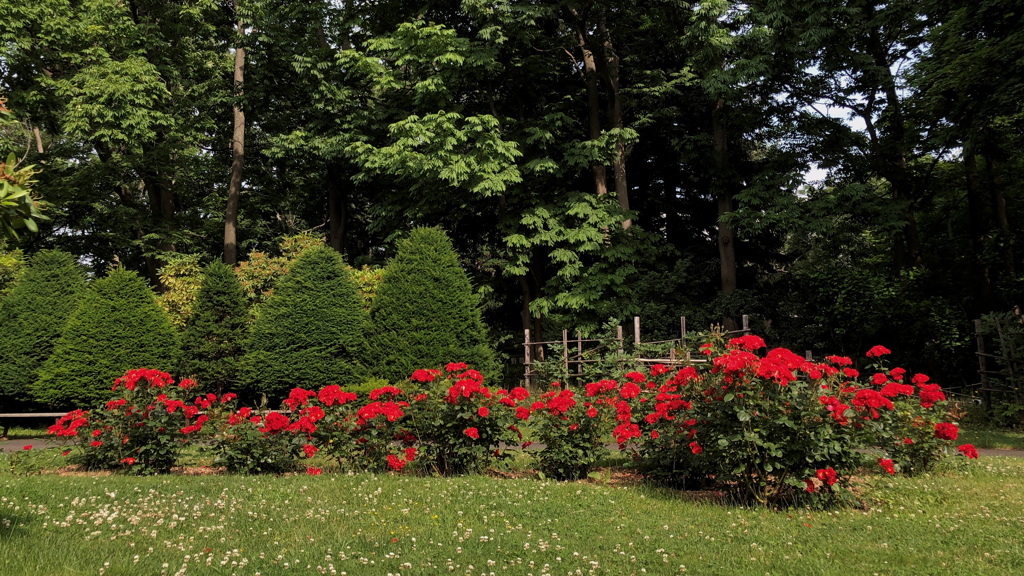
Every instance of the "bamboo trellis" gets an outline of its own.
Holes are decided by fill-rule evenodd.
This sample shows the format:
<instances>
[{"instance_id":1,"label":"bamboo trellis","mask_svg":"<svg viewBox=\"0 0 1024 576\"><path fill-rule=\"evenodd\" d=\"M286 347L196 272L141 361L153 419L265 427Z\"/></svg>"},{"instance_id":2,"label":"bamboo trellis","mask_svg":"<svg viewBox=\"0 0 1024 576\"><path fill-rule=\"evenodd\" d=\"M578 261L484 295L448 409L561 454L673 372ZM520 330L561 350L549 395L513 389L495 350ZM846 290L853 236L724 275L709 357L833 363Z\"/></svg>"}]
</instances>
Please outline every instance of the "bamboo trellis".
<instances>
[{"instance_id":1,"label":"bamboo trellis","mask_svg":"<svg viewBox=\"0 0 1024 576\"><path fill-rule=\"evenodd\" d=\"M551 362L545 356L545 350L549 347L561 349L560 359L563 373L578 380L582 378L585 365L604 361L593 356L604 348L613 347L620 357L625 352L626 340L623 328L620 324L616 329L616 336L612 339L584 339L580 331L576 331L575 338L571 338L568 330L563 330L561 340L535 341L531 339L531 333L529 329L524 330L523 378L526 385L534 385L537 374L535 367L540 363ZM641 351L645 346L668 345L668 354L663 357L650 357L636 356L630 359L645 365L663 364L670 367L707 362L702 358L691 357L687 339L688 335L685 315L680 320L680 336L673 339L643 342L641 336L641 326L640 317L633 317L631 345L634 351ZM750 332L748 315L742 315L742 328L726 332L726 334L746 334Z\"/></svg>"},{"instance_id":2,"label":"bamboo trellis","mask_svg":"<svg viewBox=\"0 0 1024 576\"><path fill-rule=\"evenodd\" d=\"M1017 344L1011 334L1011 325L1006 326L997 315L992 317L994 329L990 332L985 331L982 319L974 320L977 350L979 381L978 387L983 408L987 413L991 412L993 405L993 393L1009 393L1017 404L1024 404L1024 367L1020 366L1021 350L1017 350ZM999 340L999 354L990 353L986 342L990 337Z\"/></svg>"}]
</instances>

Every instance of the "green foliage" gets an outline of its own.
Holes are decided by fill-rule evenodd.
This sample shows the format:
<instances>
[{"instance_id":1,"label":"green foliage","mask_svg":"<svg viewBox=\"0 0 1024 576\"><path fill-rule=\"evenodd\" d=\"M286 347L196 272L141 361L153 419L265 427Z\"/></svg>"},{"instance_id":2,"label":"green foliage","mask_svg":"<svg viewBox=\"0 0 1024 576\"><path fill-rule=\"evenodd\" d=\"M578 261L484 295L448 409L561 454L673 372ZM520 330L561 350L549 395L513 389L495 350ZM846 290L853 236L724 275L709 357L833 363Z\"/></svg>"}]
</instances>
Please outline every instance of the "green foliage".
<instances>
[{"instance_id":1,"label":"green foliage","mask_svg":"<svg viewBox=\"0 0 1024 576\"><path fill-rule=\"evenodd\" d=\"M170 254L165 257L167 263L158 271L160 282L164 289L157 297L157 301L175 327L180 328L184 327L192 313L200 289L202 268L200 264L201 255L185 254Z\"/></svg>"},{"instance_id":2,"label":"green foliage","mask_svg":"<svg viewBox=\"0 0 1024 576\"><path fill-rule=\"evenodd\" d=\"M295 262L287 274L281 277L253 327L242 364L243 381L250 393L279 397L294 386L319 387L336 383L352 383L360 381L359 359L367 324L367 319L350 273L337 253L325 246L304 252Z\"/></svg>"},{"instance_id":3,"label":"green foliage","mask_svg":"<svg viewBox=\"0 0 1024 576\"><path fill-rule=\"evenodd\" d=\"M271 430L257 422L262 422L262 416L255 423L247 417L240 417L236 411L231 419L221 419L217 422L218 428L213 438L212 450L214 454L214 465L223 466L229 473L252 474L279 474L298 470L298 457L302 452L302 446L309 442L299 435L285 430Z\"/></svg>"},{"instance_id":4,"label":"green foliage","mask_svg":"<svg viewBox=\"0 0 1024 576\"><path fill-rule=\"evenodd\" d=\"M6 250L6 243L0 242L0 299L6 297L11 291L27 265L26 259L22 251L17 249L11 250Z\"/></svg>"},{"instance_id":5,"label":"green foliage","mask_svg":"<svg viewBox=\"0 0 1024 576\"><path fill-rule=\"evenodd\" d=\"M983 316L981 328L986 337L986 352L992 355L987 359L988 379L987 388L991 398L991 406L990 423L998 427L1018 429L1024 427L1024 324L1019 306L1012 312L996 312Z\"/></svg>"},{"instance_id":6,"label":"green foliage","mask_svg":"<svg viewBox=\"0 0 1024 576\"><path fill-rule=\"evenodd\" d=\"M68 319L76 308L86 288L85 274L72 255L59 251L41 251L34 256L10 294L0 302L0 396L24 399L29 396L29 387L39 378L39 371L46 359L51 355Z\"/></svg>"},{"instance_id":7,"label":"green foliage","mask_svg":"<svg viewBox=\"0 0 1024 576\"><path fill-rule=\"evenodd\" d=\"M159 307L152 291L136 273L117 267L106 277L93 282L90 289L84 294L55 345L54 350L41 369L39 378L31 387L32 395L39 401L52 406L69 407L90 406L109 397L110 387L116 378L129 369L140 367L169 370L176 366L177 344L174 331L167 317Z\"/></svg>"},{"instance_id":8,"label":"green foliage","mask_svg":"<svg viewBox=\"0 0 1024 576\"><path fill-rule=\"evenodd\" d=\"M273 292L274 285L280 277L286 274L297 258L307 251L325 245L322 238L307 232L282 237L278 245L281 255L275 256L262 252L252 252L247 260L240 263L235 270L248 303L251 317L257 317L262 306Z\"/></svg>"},{"instance_id":9,"label":"green foliage","mask_svg":"<svg viewBox=\"0 0 1024 576\"><path fill-rule=\"evenodd\" d=\"M28 133L24 126L13 117L13 113L6 106L6 100L0 97L0 158L6 158L5 162L0 159L0 231L5 239L18 240L17 229L24 228L32 232L38 232L37 221L48 220L41 212L42 206L33 191L34 177L37 173L34 165L22 165L15 152L24 152Z\"/></svg>"},{"instance_id":10,"label":"green foliage","mask_svg":"<svg viewBox=\"0 0 1024 576\"><path fill-rule=\"evenodd\" d=\"M221 393L236 390L238 364L243 354L243 345L248 333L248 313L244 296L238 279L231 267L218 261L205 267L192 313L188 318L182 333L181 346L182 373L197 379L201 388Z\"/></svg>"},{"instance_id":11,"label":"green foliage","mask_svg":"<svg viewBox=\"0 0 1024 576\"><path fill-rule=\"evenodd\" d=\"M388 265L370 311L373 328L369 349L377 376L393 381L405 380L415 369L440 366L450 362L465 362L488 374L493 368L493 354L487 343L485 329L481 319L478 300L447 235L439 228L419 228L412 231L407 239L399 242L397 255Z\"/></svg>"},{"instance_id":12,"label":"green foliage","mask_svg":"<svg viewBox=\"0 0 1024 576\"><path fill-rule=\"evenodd\" d=\"M593 405L604 399L597 396L588 396L585 402L576 398L575 392L567 387L555 387L541 395L540 400L545 406L533 412L530 418L539 442L545 446L536 455L540 471L548 477L559 480L576 480L586 477L595 463L606 454L605 437L612 429L611 419L608 414L599 412Z\"/></svg>"},{"instance_id":13,"label":"green foliage","mask_svg":"<svg viewBox=\"0 0 1024 576\"><path fill-rule=\"evenodd\" d=\"M360 298L365 309L369 311L383 278L385 272L384 267L363 265L361 268L353 269L353 276L358 286Z\"/></svg>"}]
</instances>

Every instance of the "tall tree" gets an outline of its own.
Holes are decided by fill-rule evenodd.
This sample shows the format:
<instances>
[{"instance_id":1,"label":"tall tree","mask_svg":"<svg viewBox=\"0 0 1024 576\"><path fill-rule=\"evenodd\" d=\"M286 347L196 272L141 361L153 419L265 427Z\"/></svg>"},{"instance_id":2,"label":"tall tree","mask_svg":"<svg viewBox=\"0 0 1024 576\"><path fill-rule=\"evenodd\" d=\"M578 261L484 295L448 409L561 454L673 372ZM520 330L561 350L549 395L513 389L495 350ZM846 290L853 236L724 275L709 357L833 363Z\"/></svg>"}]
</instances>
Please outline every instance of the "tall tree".
<instances>
[{"instance_id":1,"label":"tall tree","mask_svg":"<svg viewBox=\"0 0 1024 576\"><path fill-rule=\"evenodd\" d=\"M233 113L232 150L230 174L228 189L227 205L225 211L224 239L223 262L233 266L237 261L237 237L238 215L244 169L245 115L243 104L239 100L243 94L245 58L246 50L242 40L245 35L245 27L237 0L233 0L232 5L237 23L237 35L239 40L235 42L233 76L233 95L235 100L232 109Z\"/></svg>"},{"instance_id":2,"label":"tall tree","mask_svg":"<svg viewBox=\"0 0 1024 576\"><path fill-rule=\"evenodd\" d=\"M64 209L51 229L60 243L80 254L91 254L101 267L117 258L131 265L143 265L151 282L156 283L159 254L195 243L206 249L206 242L193 236L199 224L206 171L221 159L217 154L206 154L224 121L212 114L229 87L220 76L225 69L227 30L220 4L215 0L175 3L150 1L91 0L86 2L15 0L6 4L5 18L0 23L0 57L4 62L3 88L33 122L54 137L43 157L49 167L40 183Z\"/></svg>"}]
</instances>

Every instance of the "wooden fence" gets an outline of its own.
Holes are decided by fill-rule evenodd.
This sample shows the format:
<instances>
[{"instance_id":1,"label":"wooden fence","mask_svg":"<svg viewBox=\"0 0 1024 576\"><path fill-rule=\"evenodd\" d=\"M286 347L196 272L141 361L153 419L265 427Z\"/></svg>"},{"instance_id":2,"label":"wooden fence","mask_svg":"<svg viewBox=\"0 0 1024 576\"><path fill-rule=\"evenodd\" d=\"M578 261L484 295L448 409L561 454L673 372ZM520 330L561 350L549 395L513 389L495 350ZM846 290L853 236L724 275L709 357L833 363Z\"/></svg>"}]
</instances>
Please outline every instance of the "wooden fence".
<instances>
[{"instance_id":1,"label":"wooden fence","mask_svg":"<svg viewBox=\"0 0 1024 576\"><path fill-rule=\"evenodd\" d=\"M991 413L993 406L993 393L1004 395L1004 401L1009 400L1018 405L1024 405L1024 367L1021 360L1024 350L1019 349L1024 341L1022 325L1018 317L1002 318L998 315L992 315L990 326L980 319L974 321L977 350L976 354L979 362L979 381L978 388L985 413Z\"/></svg>"},{"instance_id":2,"label":"wooden fence","mask_svg":"<svg viewBox=\"0 0 1024 576\"><path fill-rule=\"evenodd\" d=\"M562 374L577 381L583 379L585 365L603 362L602 353L615 352L620 358L625 354L627 343L622 325L616 328L616 337L603 339L584 339L580 331L576 331L575 338L570 338L569 330L563 330L561 340L538 341L532 340L530 329L524 330L523 378L526 386L535 386L538 373L536 369L539 365L550 366L552 362L560 361ZM680 338L643 342L641 335L641 324L639 316L633 318L631 346L631 361L646 365L661 364L671 367L706 362L704 358L692 358L687 339L688 335L685 315L680 320ZM725 334L746 334L750 332L748 315L742 315L742 328ZM660 346L668 349L661 357L644 357L644 352ZM548 349L561 350L555 358L547 358Z\"/></svg>"}]
</instances>

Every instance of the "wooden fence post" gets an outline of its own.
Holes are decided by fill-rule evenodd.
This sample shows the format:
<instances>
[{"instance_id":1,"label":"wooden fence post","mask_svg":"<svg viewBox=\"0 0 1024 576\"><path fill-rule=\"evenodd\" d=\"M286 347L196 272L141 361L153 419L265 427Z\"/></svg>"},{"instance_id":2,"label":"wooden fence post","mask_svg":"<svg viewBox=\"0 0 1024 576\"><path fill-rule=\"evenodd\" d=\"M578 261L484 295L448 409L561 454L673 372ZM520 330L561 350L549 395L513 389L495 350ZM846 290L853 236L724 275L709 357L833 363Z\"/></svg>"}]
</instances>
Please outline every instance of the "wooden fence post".
<instances>
[{"instance_id":1,"label":"wooden fence post","mask_svg":"<svg viewBox=\"0 0 1024 576\"><path fill-rule=\"evenodd\" d=\"M569 371L568 338L568 333L567 329L563 329L562 333L563 355L563 363L564 371L566 375L566 379L568 379Z\"/></svg>"},{"instance_id":2,"label":"wooden fence post","mask_svg":"<svg viewBox=\"0 0 1024 576\"><path fill-rule=\"evenodd\" d=\"M984 414L991 414L992 408L992 399L988 376L987 355L985 346L985 342L981 319L974 320L977 346L977 353L979 364L979 376L980 374L979 389L982 394L982 403Z\"/></svg>"},{"instance_id":3,"label":"wooden fence post","mask_svg":"<svg viewBox=\"0 0 1024 576\"><path fill-rule=\"evenodd\" d=\"M576 373L577 385L581 383L583 373L582 372L583 361L582 336L581 330L577 329L577 365Z\"/></svg>"},{"instance_id":4,"label":"wooden fence post","mask_svg":"<svg viewBox=\"0 0 1024 576\"><path fill-rule=\"evenodd\" d=\"M748 315L744 314L743 316L742 314L742 330L745 332L749 332L749 319Z\"/></svg>"},{"instance_id":5,"label":"wooden fence post","mask_svg":"<svg viewBox=\"0 0 1024 576\"><path fill-rule=\"evenodd\" d=\"M524 333L524 383L526 387L530 387L531 381L531 353L530 330L525 328Z\"/></svg>"},{"instance_id":6,"label":"wooden fence post","mask_svg":"<svg viewBox=\"0 0 1024 576\"><path fill-rule=\"evenodd\" d=\"M635 315L634 319L634 342L635 346L639 346L641 341L640 332L640 317Z\"/></svg>"},{"instance_id":7,"label":"wooden fence post","mask_svg":"<svg viewBox=\"0 0 1024 576\"><path fill-rule=\"evenodd\" d=\"M687 338L686 317L683 315L680 319L681 329L682 343L682 347L684 351L686 362L690 362L691 358L687 342Z\"/></svg>"}]
</instances>

